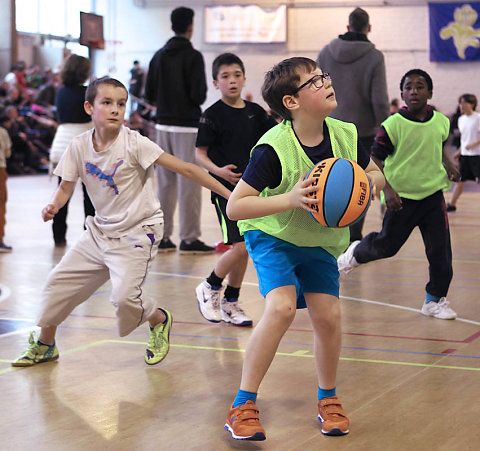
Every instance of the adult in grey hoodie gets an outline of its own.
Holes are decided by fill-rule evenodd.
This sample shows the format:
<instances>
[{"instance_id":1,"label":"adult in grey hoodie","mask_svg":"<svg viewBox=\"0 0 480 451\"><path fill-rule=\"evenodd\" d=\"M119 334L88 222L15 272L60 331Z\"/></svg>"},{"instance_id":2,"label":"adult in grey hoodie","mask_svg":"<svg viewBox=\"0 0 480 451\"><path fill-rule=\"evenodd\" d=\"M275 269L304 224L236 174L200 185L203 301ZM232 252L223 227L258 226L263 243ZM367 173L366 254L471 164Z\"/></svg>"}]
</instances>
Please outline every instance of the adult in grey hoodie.
<instances>
[{"instance_id":1,"label":"adult in grey hoodie","mask_svg":"<svg viewBox=\"0 0 480 451\"><path fill-rule=\"evenodd\" d=\"M368 40L367 35L371 30L368 13L360 8L356 8L349 16L348 32L334 39L321 50L316 61L321 69L331 75L338 106L331 114L331 117L356 124L360 142L368 151L373 143L377 127L389 116L389 109L384 58L383 54ZM350 227L351 241L362 240L362 234L363 220Z\"/></svg>"}]
</instances>

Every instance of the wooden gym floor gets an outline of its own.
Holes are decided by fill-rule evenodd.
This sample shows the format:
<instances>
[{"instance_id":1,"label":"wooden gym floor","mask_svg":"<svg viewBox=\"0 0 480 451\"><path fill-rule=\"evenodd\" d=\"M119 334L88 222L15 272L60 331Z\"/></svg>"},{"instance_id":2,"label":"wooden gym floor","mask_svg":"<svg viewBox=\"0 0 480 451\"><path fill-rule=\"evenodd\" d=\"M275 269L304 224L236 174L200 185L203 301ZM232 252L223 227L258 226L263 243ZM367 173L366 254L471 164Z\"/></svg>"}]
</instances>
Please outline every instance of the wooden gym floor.
<instances>
[{"instance_id":1,"label":"wooden gym floor","mask_svg":"<svg viewBox=\"0 0 480 451\"><path fill-rule=\"evenodd\" d=\"M51 223L44 224L39 214L57 184L44 175L10 178L6 242L14 247L14 253L0 255L0 280L2 292L0 302L0 449L10 450L332 450L480 450L480 271L480 190L470 182L459 202L457 212L450 215L454 260L454 277L448 297L460 317L453 322L424 317L420 313L428 270L420 235L417 230L396 257L366 265L342 280L343 344L338 375L338 393L351 420L351 433L344 437L323 437L316 416L316 383L313 358L311 325L305 311L298 312L261 387L258 403L268 439L264 442L234 442L223 428L227 411L239 384L243 354L251 329L207 323L199 314L194 294L195 287L212 269L217 255L204 256L158 255L152 269L146 288L174 315L170 353L164 362L151 368L144 364L143 355L148 334L146 324L124 339L118 338L113 309L109 302L108 284L72 313L58 330L59 361L22 369L11 369L10 362L25 349L39 306L39 295L48 273L65 252L53 246ZM259 293L254 269L250 262L242 292L243 306L257 323L264 305ZM211 244L220 240L219 228L208 193L204 190L202 239ZM78 186L70 207L68 241L73 244L82 231L81 197ZM368 214L364 232L380 229L379 207L375 201Z\"/></svg>"}]
</instances>

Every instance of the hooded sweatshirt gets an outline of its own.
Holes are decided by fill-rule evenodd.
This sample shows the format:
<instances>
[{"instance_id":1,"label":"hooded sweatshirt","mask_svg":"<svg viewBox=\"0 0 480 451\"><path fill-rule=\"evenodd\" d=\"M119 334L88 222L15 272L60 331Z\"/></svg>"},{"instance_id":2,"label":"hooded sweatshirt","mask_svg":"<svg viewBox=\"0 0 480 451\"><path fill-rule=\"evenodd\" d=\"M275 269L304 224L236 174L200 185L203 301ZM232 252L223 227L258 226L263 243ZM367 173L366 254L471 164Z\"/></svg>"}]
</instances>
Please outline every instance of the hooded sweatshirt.
<instances>
[{"instance_id":1,"label":"hooded sweatshirt","mask_svg":"<svg viewBox=\"0 0 480 451\"><path fill-rule=\"evenodd\" d=\"M321 50L316 61L321 69L331 75L338 106L331 114L331 117L353 123L357 126L359 137L375 136L376 128L389 116L389 109L384 58L382 52L376 49L373 43L368 40L365 34L349 32L334 39Z\"/></svg>"},{"instance_id":2,"label":"hooded sweatshirt","mask_svg":"<svg viewBox=\"0 0 480 451\"><path fill-rule=\"evenodd\" d=\"M156 122L160 124L190 127L197 127L201 113L200 105L205 101L207 89L204 60L202 54L193 48L192 44L187 38L176 36L168 40L164 47L157 51L150 62L145 89L145 99L151 104L157 106Z\"/></svg>"}]
</instances>

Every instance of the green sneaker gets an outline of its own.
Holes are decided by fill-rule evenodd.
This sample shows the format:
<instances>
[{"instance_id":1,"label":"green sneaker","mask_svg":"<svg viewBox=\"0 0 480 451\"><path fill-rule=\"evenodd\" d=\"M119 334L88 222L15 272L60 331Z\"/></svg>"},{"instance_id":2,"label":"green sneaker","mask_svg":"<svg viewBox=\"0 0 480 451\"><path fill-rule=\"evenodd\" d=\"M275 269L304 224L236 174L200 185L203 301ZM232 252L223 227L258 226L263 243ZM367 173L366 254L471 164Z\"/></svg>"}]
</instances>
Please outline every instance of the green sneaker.
<instances>
[{"instance_id":1,"label":"green sneaker","mask_svg":"<svg viewBox=\"0 0 480 451\"><path fill-rule=\"evenodd\" d=\"M145 358L145 362L150 365L156 364L162 361L167 355L169 351L169 337L173 319L171 313L164 309L162 309L167 316L167 320L166 324L162 323L156 325L154 329L150 329L150 335L146 350Z\"/></svg>"},{"instance_id":2,"label":"green sneaker","mask_svg":"<svg viewBox=\"0 0 480 451\"><path fill-rule=\"evenodd\" d=\"M56 345L49 346L47 345L40 345L37 338L35 336L35 332L33 331L30 333L29 342L30 345L24 353L14 361L12 363L12 367L23 367L32 366L36 364L51 361L57 360L59 356L58 350Z\"/></svg>"}]
</instances>

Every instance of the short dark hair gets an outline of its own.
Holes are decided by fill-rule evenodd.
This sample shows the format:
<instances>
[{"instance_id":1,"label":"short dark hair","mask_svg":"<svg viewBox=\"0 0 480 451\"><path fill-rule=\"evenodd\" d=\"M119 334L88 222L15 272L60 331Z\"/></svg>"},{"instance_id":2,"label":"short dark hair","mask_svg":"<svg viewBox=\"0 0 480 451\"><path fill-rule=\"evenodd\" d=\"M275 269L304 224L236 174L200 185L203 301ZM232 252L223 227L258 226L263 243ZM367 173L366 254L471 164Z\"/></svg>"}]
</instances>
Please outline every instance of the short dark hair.
<instances>
[{"instance_id":1,"label":"short dark hair","mask_svg":"<svg viewBox=\"0 0 480 451\"><path fill-rule=\"evenodd\" d=\"M291 112L283 105L283 97L292 93L297 87L300 80L300 71L303 70L308 73L312 72L319 66L312 59L303 57L294 57L284 60L274 66L265 76L262 88L262 94L263 98L270 108L274 112L284 119L292 120Z\"/></svg>"},{"instance_id":2,"label":"short dark hair","mask_svg":"<svg viewBox=\"0 0 480 451\"><path fill-rule=\"evenodd\" d=\"M222 53L215 58L212 64L212 75L214 80L217 80L218 73L221 65L230 65L235 64L239 65L243 74L245 75L245 70L244 65L241 59L236 55L232 53Z\"/></svg>"},{"instance_id":3,"label":"short dark hair","mask_svg":"<svg viewBox=\"0 0 480 451\"><path fill-rule=\"evenodd\" d=\"M81 85L86 82L90 75L92 66L90 60L84 57L75 54L71 54L65 61L62 67L60 75L63 85L68 86L74 86Z\"/></svg>"},{"instance_id":4,"label":"short dark hair","mask_svg":"<svg viewBox=\"0 0 480 451\"><path fill-rule=\"evenodd\" d=\"M433 83L432 79L428 73L420 69L412 69L403 75L403 76L400 83L400 91L403 91L403 86L406 79L408 77L412 75L418 75L422 77L426 80L428 90L433 92Z\"/></svg>"},{"instance_id":5,"label":"short dark hair","mask_svg":"<svg viewBox=\"0 0 480 451\"><path fill-rule=\"evenodd\" d=\"M98 78L92 81L87 88L85 95L85 100L93 105L96 96L98 91L98 86L105 84L115 87L123 88L125 91L128 99L128 92L125 86L121 82L116 79L112 78L108 76L103 76L105 77Z\"/></svg>"},{"instance_id":6,"label":"short dark hair","mask_svg":"<svg viewBox=\"0 0 480 451\"><path fill-rule=\"evenodd\" d=\"M475 110L477 106L477 98L474 94L470 94L466 93L468 94L464 94L459 97L459 104L462 99L465 101L465 102L473 105L473 110Z\"/></svg>"},{"instance_id":7,"label":"short dark hair","mask_svg":"<svg viewBox=\"0 0 480 451\"><path fill-rule=\"evenodd\" d=\"M350 13L349 18L349 26L352 31L359 33L363 33L367 31L369 24L369 14L363 9L358 7Z\"/></svg>"},{"instance_id":8,"label":"short dark hair","mask_svg":"<svg viewBox=\"0 0 480 451\"><path fill-rule=\"evenodd\" d=\"M184 34L187 30L189 26L193 24L194 11L192 9L185 7L178 7L172 11L171 15L171 19L172 29L175 34Z\"/></svg>"}]
</instances>

